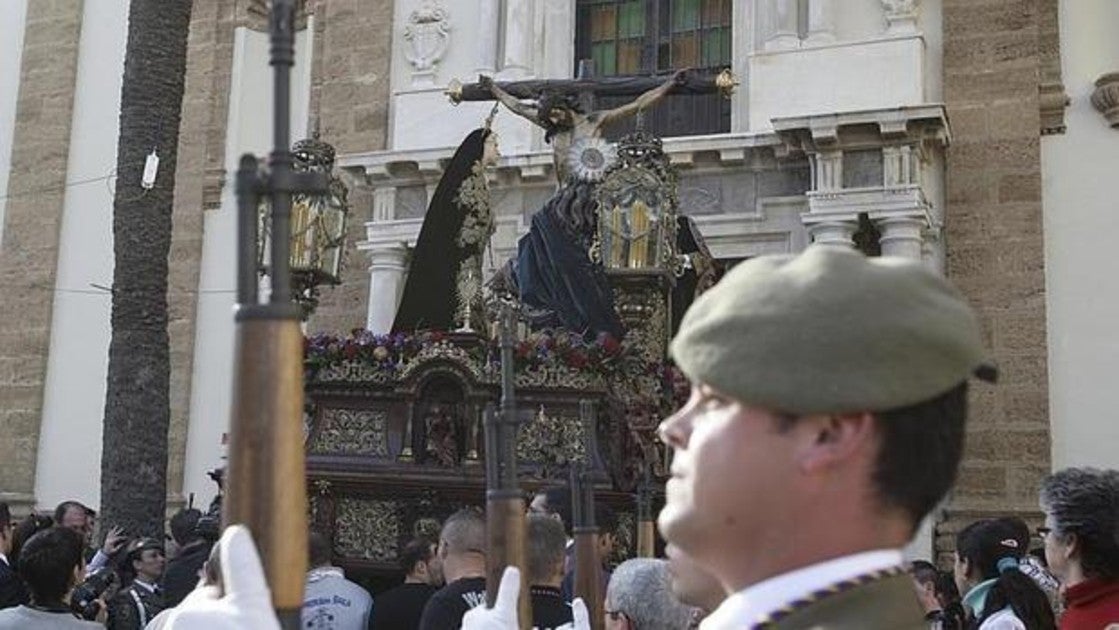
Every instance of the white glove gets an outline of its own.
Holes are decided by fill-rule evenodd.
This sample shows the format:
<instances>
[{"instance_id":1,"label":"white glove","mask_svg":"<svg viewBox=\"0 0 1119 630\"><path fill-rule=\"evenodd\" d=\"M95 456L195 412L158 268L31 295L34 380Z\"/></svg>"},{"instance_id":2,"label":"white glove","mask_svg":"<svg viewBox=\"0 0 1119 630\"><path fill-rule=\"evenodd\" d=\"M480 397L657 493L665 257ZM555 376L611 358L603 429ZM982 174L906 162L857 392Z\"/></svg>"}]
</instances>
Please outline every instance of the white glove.
<instances>
[{"instance_id":1,"label":"white glove","mask_svg":"<svg viewBox=\"0 0 1119 630\"><path fill-rule=\"evenodd\" d=\"M494 608L488 608L482 604L466 612L462 621L461 630L519 630L517 605L520 587L520 572L518 568L511 566L507 566L503 574L496 597Z\"/></svg>"},{"instance_id":2,"label":"white glove","mask_svg":"<svg viewBox=\"0 0 1119 630\"><path fill-rule=\"evenodd\" d=\"M516 567L507 566L503 574L493 608L478 606L468 611L463 617L461 630L519 630L517 605L520 587L520 571ZM555 630L591 630L588 610L581 598L577 598L572 602L573 616L573 623L561 626Z\"/></svg>"},{"instance_id":3,"label":"white glove","mask_svg":"<svg viewBox=\"0 0 1119 630\"><path fill-rule=\"evenodd\" d=\"M269 590L257 550L248 529L242 525L232 525L225 530L219 543L224 592L225 596L220 599L195 598L186 600L175 609L164 627L169 630L280 630L279 621L274 611Z\"/></svg>"}]
</instances>

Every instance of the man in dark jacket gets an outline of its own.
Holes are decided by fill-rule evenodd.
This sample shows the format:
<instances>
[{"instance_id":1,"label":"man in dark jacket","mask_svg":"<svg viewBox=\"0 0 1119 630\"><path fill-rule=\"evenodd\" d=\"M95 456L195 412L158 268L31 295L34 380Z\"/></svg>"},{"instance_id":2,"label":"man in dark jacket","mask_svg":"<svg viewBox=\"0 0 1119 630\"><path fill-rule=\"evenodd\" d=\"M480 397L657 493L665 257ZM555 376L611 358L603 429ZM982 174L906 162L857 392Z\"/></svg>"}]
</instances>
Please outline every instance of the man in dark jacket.
<instances>
[{"instance_id":1,"label":"man in dark jacket","mask_svg":"<svg viewBox=\"0 0 1119 630\"><path fill-rule=\"evenodd\" d=\"M0 609L7 608L29 603L29 595L23 582L9 563L8 556L11 552L14 526L7 503L0 503Z\"/></svg>"},{"instance_id":2,"label":"man in dark jacket","mask_svg":"<svg viewBox=\"0 0 1119 630\"><path fill-rule=\"evenodd\" d=\"M111 630L142 630L165 606L162 591L158 584L164 570L165 562L162 545L154 539L144 538L133 542L129 547L127 560L136 577L128 586L120 591L109 603L107 627Z\"/></svg>"},{"instance_id":3,"label":"man in dark jacket","mask_svg":"<svg viewBox=\"0 0 1119 630\"><path fill-rule=\"evenodd\" d=\"M161 585L163 590L165 603L168 608L176 606L196 587L200 579L200 572L209 555L213 542L199 536L198 523L203 514L197 509L189 508L178 511L170 520L171 535L179 546L179 550L175 557L168 561Z\"/></svg>"}]
</instances>

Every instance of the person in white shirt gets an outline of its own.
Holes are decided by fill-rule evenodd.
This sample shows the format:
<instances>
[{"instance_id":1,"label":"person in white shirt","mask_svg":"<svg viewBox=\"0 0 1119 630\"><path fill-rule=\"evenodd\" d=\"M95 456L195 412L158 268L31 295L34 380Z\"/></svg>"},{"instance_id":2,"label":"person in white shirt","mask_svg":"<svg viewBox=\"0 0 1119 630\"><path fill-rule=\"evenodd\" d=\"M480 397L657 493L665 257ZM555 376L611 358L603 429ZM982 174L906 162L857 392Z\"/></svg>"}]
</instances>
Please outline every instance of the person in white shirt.
<instances>
[{"instance_id":1,"label":"person in white shirt","mask_svg":"<svg viewBox=\"0 0 1119 630\"><path fill-rule=\"evenodd\" d=\"M660 533L717 579L729 596L700 626L705 630L758 627L773 628L855 627L867 629L924 629L926 625L900 552L924 516L942 499L954 481L963 446L968 380L973 374L992 381L995 371L984 363L978 321L960 294L942 277L914 260L868 257L844 247L814 245L798 256L762 256L739 264L691 305L670 348L674 359L693 385L689 401L658 428L673 453L665 505L658 518Z\"/></svg>"},{"instance_id":2,"label":"person in white shirt","mask_svg":"<svg viewBox=\"0 0 1119 630\"><path fill-rule=\"evenodd\" d=\"M373 605L372 596L361 586L346 579L341 568L331 565L332 549L329 541L321 534L313 531L309 537L308 551L310 569L307 576L303 607L301 612L302 628L328 628L334 630L367 630Z\"/></svg>"}]
</instances>

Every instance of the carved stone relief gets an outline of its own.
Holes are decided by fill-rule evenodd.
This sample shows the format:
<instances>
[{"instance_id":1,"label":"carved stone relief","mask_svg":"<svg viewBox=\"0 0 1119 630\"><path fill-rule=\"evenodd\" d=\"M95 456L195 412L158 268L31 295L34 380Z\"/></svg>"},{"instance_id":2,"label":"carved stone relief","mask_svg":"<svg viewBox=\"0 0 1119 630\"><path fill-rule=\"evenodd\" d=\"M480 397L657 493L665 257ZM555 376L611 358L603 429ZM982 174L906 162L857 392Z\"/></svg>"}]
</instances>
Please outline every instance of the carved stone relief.
<instances>
[{"instance_id":1,"label":"carved stone relief","mask_svg":"<svg viewBox=\"0 0 1119 630\"><path fill-rule=\"evenodd\" d=\"M1091 101L1094 107L1101 112L1112 128L1119 128L1119 72L1111 72L1103 75L1096 80L1095 84L1096 88L1091 96Z\"/></svg>"},{"instance_id":2,"label":"carved stone relief","mask_svg":"<svg viewBox=\"0 0 1119 630\"><path fill-rule=\"evenodd\" d=\"M388 455L387 428L387 413L381 410L327 408L320 414L318 431L313 434L309 450L314 453L322 453L384 457Z\"/></svg>"},{"instance_id":3,"label":"carved stone relief","mask_svg":"<svg viewBox=\"0 0 1119 630\"><path fill-rule=\"evenodd\" d=\"M405 57L413 66L413 85L434 84L434 77L437 65L445 53L450 40L451 25L449 12L438 3L429 0L411 13L404 30L403 38L406 44Z\"/></svg>"},{"instance_id":4,"label":"carved stone relief","mask_svg":"<svg viewBox=\"0 0 1119 630\"><path fill-rule=\"evenodd\" d=\"M397 504L393 502L352 498L343 498L338 500L334 543L335 551L345 558L387 561L396 559L400 527Z\"/></svg>"},{"instance_id":5,"label":"carved stone relief","mask_svg":"<svg viewBox=\"0 0 1119 630\"><path fill-rule=\"evenodd\" d=\"M888 33L908 33L917 31L917 22L919 10L918 0L882 0Z\"/></svg>"}]
</instances>

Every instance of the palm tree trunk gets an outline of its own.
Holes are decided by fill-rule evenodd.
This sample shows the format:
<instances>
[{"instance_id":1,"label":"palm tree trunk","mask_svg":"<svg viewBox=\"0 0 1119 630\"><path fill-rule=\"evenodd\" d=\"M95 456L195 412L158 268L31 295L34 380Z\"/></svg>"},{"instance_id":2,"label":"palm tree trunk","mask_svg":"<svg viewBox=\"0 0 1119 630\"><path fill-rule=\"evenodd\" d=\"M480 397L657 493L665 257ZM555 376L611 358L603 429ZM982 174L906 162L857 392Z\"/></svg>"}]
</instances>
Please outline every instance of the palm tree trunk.
<instances>
[{"instance_id":1,"label":"palm tree trunk","mask_svg":"<svg viewBox=\"0 0 1119 630\"><path fill-rule=\"evenodd\" d=\"M184 87L191 0L131 0L123 82L113 223L115 269L113 283L111 330L101 465L101 522L124 527L129 534L162 538L167 484L170 361L169 354L167 284L176 155ZM149 190L141 185L147 156L155 149L160 162L154 184Z\"/></svg>"}]
</instances>

